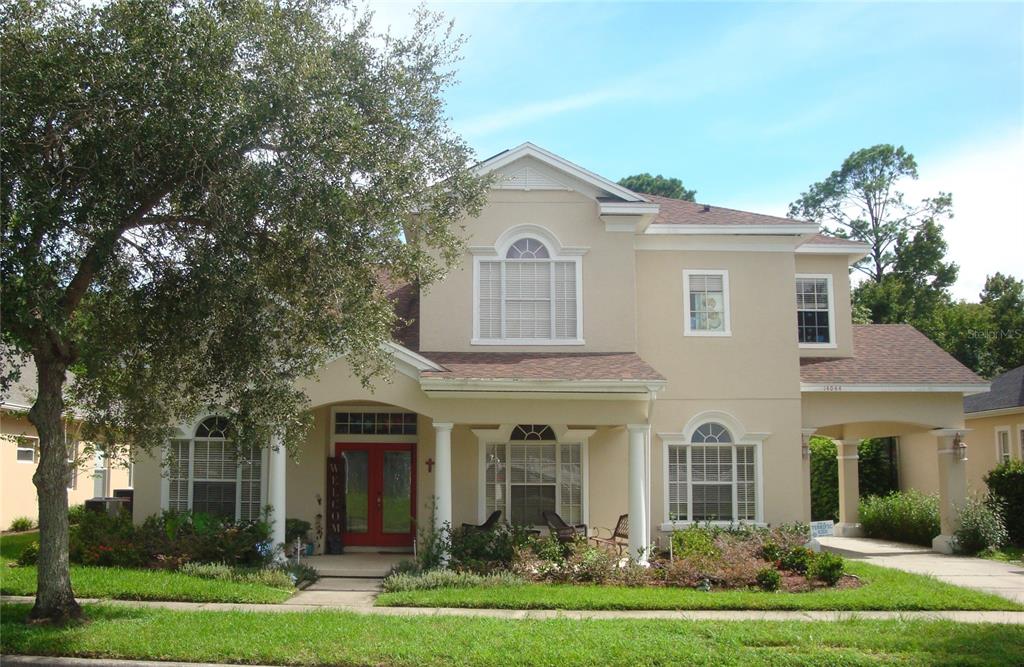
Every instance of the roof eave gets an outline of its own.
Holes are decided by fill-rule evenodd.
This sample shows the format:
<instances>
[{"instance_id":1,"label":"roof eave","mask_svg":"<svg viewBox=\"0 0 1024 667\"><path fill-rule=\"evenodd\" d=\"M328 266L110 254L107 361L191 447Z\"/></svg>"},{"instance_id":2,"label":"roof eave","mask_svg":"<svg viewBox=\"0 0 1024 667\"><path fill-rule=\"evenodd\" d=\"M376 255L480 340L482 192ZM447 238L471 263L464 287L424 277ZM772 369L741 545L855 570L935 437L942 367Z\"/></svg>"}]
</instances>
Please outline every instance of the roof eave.
<instances>
[{"instance_id":1,"label":"roof eave","mask_svg":"<svg viewBox=\"0 0 1024 667\"><path fill-rule=\"evenodd\" d=\"M823 392L828 393L958 393L966 396L985 392L989 390L989 383L849 383L839 380L830 382L801 382L801 393Z\"/></svg>"}]
</instances>

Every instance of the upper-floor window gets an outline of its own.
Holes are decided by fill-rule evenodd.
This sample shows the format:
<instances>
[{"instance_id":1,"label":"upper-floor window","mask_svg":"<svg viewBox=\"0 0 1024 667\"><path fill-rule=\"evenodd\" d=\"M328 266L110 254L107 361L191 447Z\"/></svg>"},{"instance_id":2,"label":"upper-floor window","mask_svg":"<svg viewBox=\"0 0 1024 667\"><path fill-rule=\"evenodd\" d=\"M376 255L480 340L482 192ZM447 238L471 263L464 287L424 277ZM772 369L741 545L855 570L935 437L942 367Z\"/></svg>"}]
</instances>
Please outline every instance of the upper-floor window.
<instances>
[{"instance_id":1,"label":"upper-floor window","mask_svg":"<svg viewBox=\"0 0 1024 667\"><path fill-rule=\"evenodd\" d=\"M684 286L684 335L705 336L731 336L729 304L728 272L724 270L685 270L683 278Z\"/></svg>"},{"instance_id":2,"label":"upper-floor window","mask_svg":"<svg viewBox=\"0 0 1024 667\"><path fill-rule=\"evenodd\" d=\"M812 347L835 347L834 316L834 302L831 275L804 274L796 277L797 318L798 340L801 346Z\"/></svg>"},{"instance_id":3,"label":"upper-floor window","mask_svg":"<svg viewBox=\"0 0 1024 667\"><path fill-rule=\"evenodd\" d=\"M476 264L476 315L474 342L479 344L582 344L581 324L580 257L558 257L554 248L539 238L527 236L514 240L498 258L479 258Z\"/></svg>"}]
</instances>

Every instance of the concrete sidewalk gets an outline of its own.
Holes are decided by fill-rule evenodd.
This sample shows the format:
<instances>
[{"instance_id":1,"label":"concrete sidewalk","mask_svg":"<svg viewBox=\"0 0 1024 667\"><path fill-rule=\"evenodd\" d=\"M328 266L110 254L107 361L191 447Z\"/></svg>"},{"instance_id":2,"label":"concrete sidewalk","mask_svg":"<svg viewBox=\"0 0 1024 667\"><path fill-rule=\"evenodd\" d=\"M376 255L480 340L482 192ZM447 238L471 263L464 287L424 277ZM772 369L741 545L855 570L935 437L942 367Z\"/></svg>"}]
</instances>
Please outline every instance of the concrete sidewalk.
<instances>
[{"instance_id":1,"label":"concrete sidewalk","mask_svg":"<svg viewBox=\"0 0 1024 667\"><path fill-rule=\"evenodd\" d=\"M955 585L998 595L1024 605L1024 566L1020 563L1008 563L977 558L939 554L926 547L873 539L832 537L817 539L823 548L851 559L918 574L930 575L942 581Z\"/></svg>"},{"instance_id":2,"label":"concrete sidewalk","mask_svg":"<svg viewBox=\"0 0 1024 667\"><path fill-rule=\"evenodd\" d=\"M386 616L446 616L500 618L514 620L568 619L585 620L665 620L688 621L765 621L840 622L854 619L869 620L944 620L962 623L988 623L1024 625L1024 612L986 611L757 611L731 610L638 610L634 611L518 610L443 608L381 607L364 605L316 604L256 604L135 601L80 599L79 602L129 607L186 611L233 611L287 613L323 611L335 611ZM3 596L0 600L5 603L31 603L34 598L17 596Z\"/></svg>"}]
</instances>

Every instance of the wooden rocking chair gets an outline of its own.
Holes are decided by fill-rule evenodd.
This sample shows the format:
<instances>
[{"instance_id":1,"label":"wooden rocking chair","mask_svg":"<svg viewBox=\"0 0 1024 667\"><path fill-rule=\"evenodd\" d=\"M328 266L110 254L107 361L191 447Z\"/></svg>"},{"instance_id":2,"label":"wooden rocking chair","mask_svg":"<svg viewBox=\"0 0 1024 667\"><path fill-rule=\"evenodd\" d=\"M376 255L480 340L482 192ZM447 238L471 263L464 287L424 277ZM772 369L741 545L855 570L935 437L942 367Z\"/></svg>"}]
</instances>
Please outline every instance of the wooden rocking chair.
<instances>
[{"instance_id":1,"label":"wooden rocking chair","mask_svg":"<svg viewBox=\"0 0 1024 667\"><path fill-rule=\"evenodd\" d=\"M470 532L489 532L494 529L497 524L502 513L501 510L496 510L489 515L483 524L475 524L463 523L461 528L465 531Z\"/></svg>"},{"instance_id":2,"label":"wooden rocking chair","mask_svg":"<svg viewBox=\"0 0 1024 667\"><path fill-rule=\"evenodd\" d=\"M594 541L596 545L615 549L620 557L624 550L628 549L629 515L624 514L619 517L615 528L610 537L601 537L599 533L589 538Z\"/></svg>"},{"instance_id":3,"label":"wooden rocking chair","mask_svg":"<svg viewBox=\"0 0 1024 667\"><path fill-rule=\"evenodd\" d=\"M561 543L568 543L573 541L579 537L586 537L587 533L587 528L586 524L568 525L556 512L544 510L541 515L551 531Z\"/></svg>"}]
</instances>

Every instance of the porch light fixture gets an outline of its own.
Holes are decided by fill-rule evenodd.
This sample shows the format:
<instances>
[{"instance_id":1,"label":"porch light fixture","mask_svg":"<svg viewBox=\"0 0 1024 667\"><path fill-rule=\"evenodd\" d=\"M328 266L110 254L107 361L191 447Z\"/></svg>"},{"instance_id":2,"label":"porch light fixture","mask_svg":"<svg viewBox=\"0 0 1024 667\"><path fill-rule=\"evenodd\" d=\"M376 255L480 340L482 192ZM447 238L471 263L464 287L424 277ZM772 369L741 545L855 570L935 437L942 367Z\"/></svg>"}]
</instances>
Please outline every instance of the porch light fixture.
<instances>
[{"instance_id":1,"label":"porch light fixture","mask_svg":"<svg viewBox=\"0 0 1024 667\"><path fill-rule=\"evenodd\" d=\"M958 433L954 437L953 444L953 448L958 461L967 461L967 444L963 441L960 433Z\"/></svg>"}]
</instances>

